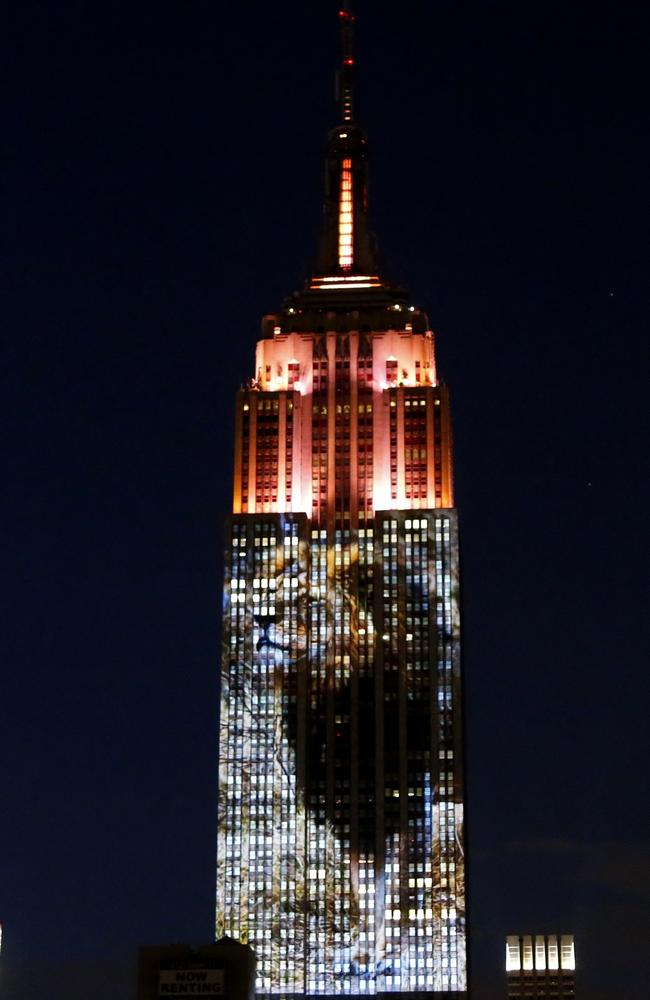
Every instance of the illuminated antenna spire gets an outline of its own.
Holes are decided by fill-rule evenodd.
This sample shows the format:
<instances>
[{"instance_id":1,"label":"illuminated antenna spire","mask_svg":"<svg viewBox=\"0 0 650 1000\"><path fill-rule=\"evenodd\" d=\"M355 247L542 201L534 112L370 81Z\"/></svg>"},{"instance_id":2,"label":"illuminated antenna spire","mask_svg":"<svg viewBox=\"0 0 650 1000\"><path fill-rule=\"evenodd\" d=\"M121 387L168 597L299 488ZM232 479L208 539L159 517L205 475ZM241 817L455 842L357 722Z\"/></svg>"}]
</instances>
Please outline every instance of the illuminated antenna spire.
<instances>
[{"instance_id":1,"label":"illuminated antenna spire","mask_svg":"<svg viewBox=\"0 0 650 1000\"><path fill-rule=\"evenodd\" d=\"M350 0L339 0L338 14L341 43L341 60L337 75L337 100L340 110L337 125L329 131L326 167L325 225L317 265L316 276L328 279L335 276L351 281L358 275L375 280L377 269L374 239L369 228L367 192L367 142L365 134L356 122L354 107L354 83L355 65L353 42L356 18L350 9Z\"/></svg>"},{"instance_id":2,"label":"illuminated antenna spire","mask_svg":"<svg viewBox=\"0 0 650 1000\"><path fill-rule=\"evenodd\" d=\"M354 58L353 45L355 16L350 12L348 0L343 0L339 13L341 32L341 65L338 78L339 96L341 104L341 119L343 123L351 123L353 119L353 92Z\"/></svg>"}]
</instances>

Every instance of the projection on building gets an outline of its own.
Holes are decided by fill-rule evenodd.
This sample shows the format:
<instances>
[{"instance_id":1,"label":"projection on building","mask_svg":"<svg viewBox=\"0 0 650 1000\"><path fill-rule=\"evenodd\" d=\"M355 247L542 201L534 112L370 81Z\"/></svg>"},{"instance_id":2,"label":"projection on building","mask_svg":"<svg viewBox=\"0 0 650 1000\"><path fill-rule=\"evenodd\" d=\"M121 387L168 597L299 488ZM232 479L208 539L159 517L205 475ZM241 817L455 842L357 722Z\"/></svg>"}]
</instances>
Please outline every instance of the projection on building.
<instances>
[{"instance_id":1,"label":"projection on building","mask_svg":"<svg viewBox=\"0 0 650 1000\"><path fill-rule=\"evenodd\" d=\"M367 142L353 115L352 13L340 11L343 45L340 84L342 124L329 135L324 235L314 275L276 314L264 318L251 379L237 396L233 513L227 523L219 759L217 933L251 944L257 956L257 993L282 996L434 992L460 997L466 990L458 538L453 496L449 395L437 375L433 334L425 314L411 303L408 293L380 276L367 217Z\"/></svg>"}]
</instances>

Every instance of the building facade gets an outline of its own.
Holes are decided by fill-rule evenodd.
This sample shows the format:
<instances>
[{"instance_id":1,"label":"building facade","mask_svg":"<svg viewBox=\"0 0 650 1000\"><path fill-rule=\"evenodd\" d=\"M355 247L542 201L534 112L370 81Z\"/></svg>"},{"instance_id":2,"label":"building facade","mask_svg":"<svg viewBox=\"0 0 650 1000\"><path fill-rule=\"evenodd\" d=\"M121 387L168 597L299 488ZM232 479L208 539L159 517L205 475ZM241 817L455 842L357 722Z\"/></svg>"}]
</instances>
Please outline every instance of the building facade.
<instances>
[{"instance_id":1,"label":"building facade","mask_svg":"<svg viewBox=\"0 0 650 1000\"><path fill-rule=\"evenodd\" d=\"M460 665L458 529L453 493L451 429L448 394L437 375L434 338L425 314L379 272L368 222L366 138L354 115L352 34L354 18L347 9L341 11L340 123L328 136L324 235L314 275L276 314L265 317L250 382L237 395L233 512L227 524L219 763L217 932L251 944L257 956L257 993L284 996L393 993L464 995L467 988Z\"/></svg>"},{"instance_id":2,"label":"building facade","mask_svg":"<svg viewBox=\"0 0 650 1000\"><path fill-rule=\"evenodd\" d=\"M506 946L506 971L508 995L509 1000L524 1000L524 998L544 998L550 1000L564 1000L575 997L575 956L574 939L572 935L512 935L507 937Z\"/></svg>"},{"instance_id":3,"label":"building facade","mask_svg":"<svg viewBox=\"0 0 650 1000\"><path fill-rule=\"evenodd\" d=\"M159 1000L201 997L205 1000L255 1000L255 957L250 947L223 936L218 942L196 947L180 943L168 945L140 947L138 957L138 979L137 1000Z\"/></svg>"}]
</instances>

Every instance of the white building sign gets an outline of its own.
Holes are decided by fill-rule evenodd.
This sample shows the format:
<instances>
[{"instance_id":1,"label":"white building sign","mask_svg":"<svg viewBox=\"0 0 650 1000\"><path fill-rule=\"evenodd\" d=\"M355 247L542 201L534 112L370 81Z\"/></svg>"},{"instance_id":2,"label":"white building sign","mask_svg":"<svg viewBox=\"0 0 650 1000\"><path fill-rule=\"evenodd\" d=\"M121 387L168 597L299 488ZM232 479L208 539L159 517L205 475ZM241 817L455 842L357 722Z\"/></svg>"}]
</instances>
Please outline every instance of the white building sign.
<instances>
[{"instance_id":1,"label":"white building sign","mask_svg":"<svg viewBox=\"0 0 650 1000\"><path fill-rule=\"evenodd\" d=\"M199 997L206 998L223 997L223 969L198 967L159 971L159 998L186 997Z\"/></svg>"}]
</instances>

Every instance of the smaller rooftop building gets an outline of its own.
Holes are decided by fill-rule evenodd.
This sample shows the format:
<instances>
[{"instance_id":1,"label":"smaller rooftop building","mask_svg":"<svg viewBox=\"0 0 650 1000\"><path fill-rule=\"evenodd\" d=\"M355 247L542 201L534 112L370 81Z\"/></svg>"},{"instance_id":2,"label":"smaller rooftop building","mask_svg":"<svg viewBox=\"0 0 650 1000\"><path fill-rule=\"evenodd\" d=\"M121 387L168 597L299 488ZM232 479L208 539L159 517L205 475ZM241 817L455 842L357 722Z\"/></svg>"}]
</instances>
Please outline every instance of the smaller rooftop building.
<instances>
[{"instance_id":1,"label":"smaller rooftop building","mask_svg":"<svg viewBox=\"0 0 650 1000\"><path fill-rule=\"evenodd\" d=\"M506 948L506 959L507 991L508 1000L522 1000L526 998L551 998L553 1000L563 1000L575 997L575 952L573 935L511 935L507 937Z\"/></svg>"},{"instance_id":2,"label":"smaller rooftop building","mask_svg":"<svg viewBox=\"0 0 650 1000\"><path fill-rule=\"evenodd\" d=\"M251 948L225 936L216 943L195 947L182 943L162 946L144 946L139 949L137 1000L161 1000L200 997L204 1000L254 1000L255 956Z\"/></svg>"}]
</instances>

